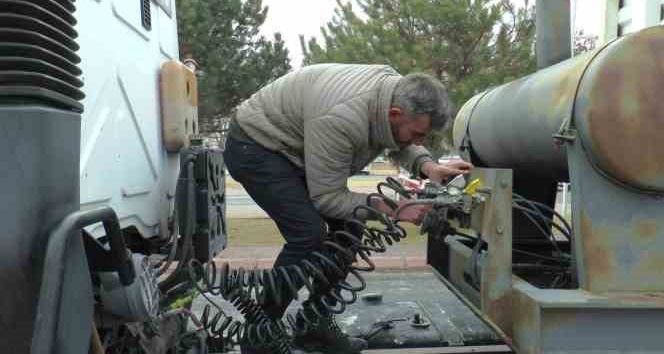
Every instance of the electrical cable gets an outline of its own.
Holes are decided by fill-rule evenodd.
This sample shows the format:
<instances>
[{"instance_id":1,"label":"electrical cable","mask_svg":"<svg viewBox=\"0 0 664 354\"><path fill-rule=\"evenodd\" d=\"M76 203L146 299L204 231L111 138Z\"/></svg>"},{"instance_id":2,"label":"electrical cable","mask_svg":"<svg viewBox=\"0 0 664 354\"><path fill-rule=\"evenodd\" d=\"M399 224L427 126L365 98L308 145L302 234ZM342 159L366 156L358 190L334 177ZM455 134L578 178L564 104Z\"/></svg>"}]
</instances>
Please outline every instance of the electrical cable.
<instances>
[{"instance_id":1,"label":"electrical cable","mask_svg":"<svg viewBox=\"0 0 664 354\"><path fill-rule=\"evenodd\" d=\"M560 273L556 277L550 287L553 288L557 286L563 286L568 283L567 275L569 268L569 261L561 257L551 257L537 253L527 251L514 248L512 248L513 252L516 253L530 256L537 259L556 263L555 269L558 269ZM459 236L465 238L474 243L472 254L473 263L472 267L473 271L473 281L477 281L478 277L478 270L477 268L479 259L481 240L481 236L472 236L454 229L452 235ZM545 234L546 234L539 223L535 225ZM563 277L564 283L559 284L559 279ZM533 266L546 266L537 263L533 264ZM532 218L527 213L526 216ZM536 222L535 220L531 220L531 222ZM544 216L540 214L539 217ZM549 241L553 241L550 238Z\"/></svg>"},{"instance_id":2,"label":"electrical cable","mask_svg":"<svg viewBox=\"0 0 664 354\"><path fill-rule=\"evenodd\" d=\"M565 236L568 240L572 239L570 225L556 211L541 203L529 200L515 193L512 194L516 197L516 201L513 205L514 208L521 211L538 229L551 243L557 253L558 258L549 257L536 253L513 249L513 252L522 254L544 260L552 261L558 263L559 268L559 273L554 277L553 281L549 284L549 288L556 288L560 286L566 286L569 282L569 262L563 257L565 254L558 246L558 242L550 231L551 226L555 228ZM552 213L552 215L557 216L564 224L565 229L554 221L552 217L545 216L540 208L542 208ZM549 227L549 232L545 231L540 223L533 218L538 218L544 225ZM530 208L517 204L524 201Z\"/></svg>"},{"instance_id":3,"label":"electrical cable","mask_svg":"<svg viewBox=\"0 0 664 354\"><path fill-rule=\"evenodd\" d=\"M559 263L562 259L558 258L551 257L537 253L518 249L512 248L513 252L521 254L526 255L543 260L548 261Z\"/></svg>"},{"instance_id":4,"label":"electrical cable","mask_svg":"<svg viewBox=\"0 0 664 354\"><path fill-rule=\"evenodd\" d=\"M567 231L567 234L570 238L572 234L572 229L570 225L564 217L554 209L543 203L536 201L530 200L516 193L512 194L520 201L524 201L533 206L533 210L539 208L549 212L556 217L562 222L564 226Z\"/></svg>"},{"instance_id":5,"label":"electrical cable","mask_svg":"<svg viewBox=\"0 0 664 354\"><path fill-rule=\"evenodd\" d=\"M516 209L518 205L518 207L523 208L522 211L526 212L537 218L545 224L543 226L549 229L552 227L559 231L563 235L564 235L567 240L571 240L571 232L559 224L555 222L552 218L545 216L547 215L542 214L540 210L534 209L518 204L520 202L516 202L512 205L514 205ZM553 236L550 231L546 234Z\"/></svg>"},{"instance_id":6,"label":"electrical cable","mask_svg":"<svg viewBox=\"0 0 664 354\"><path fill-rule=\"evenodd\" d=\"M523 207L519 205L513 204L513 208L518 210L522 212L524 216L526 216L536 227L542 234L551 244L558 254L564 254L558 245L558 244L551 233L546 231L541 224L537 222L531 214L537 215L538 214L529 209Z\"/></svg>"},{"instance_id":7,"label":"electrical cable","mask_svg":"<svg viewBox=\"0 0 664 354\"><path fill-rule=\"evenodd\" d=\"M163 280L158 284L159 288L162 293L168 293L177 287L181 283L177 280L182 274L187 262L194 253L193 244L193 237L195 221L194 219L193 213L189 213L186 215L187 221L182 239L181 248L181 255L175 270L172 272ZM189 157L186 162L187 198L186 205L193 206L195 202L195 190L194 167L195 158Z\"/></svg>"},{"instance_id":8,"label":"electrical cable","mask_svg":"<svg viewBox=\"0 0 664 354\"><path fill-rule=\"evenodd\" d=\"M531 256L537 258L544 260L558 263L561 259L548 256L533 252L512 248L513 252ZM478 237L472 236L459 231L455 230L453 236L460 236L469 240L469 241L476 242L478 239Z\"/></svg>"},{"instance_id":9,"label":"electrical cable","mask_svg":"<svg viewBox=\"0 0 664 354\"><path fill-rule=\"evenodd\" d=\"M479 288L481 283L480 264L480 258L482 246L484 241L482 239L482 235L478 234L475 244L472 249L472 263L473 277L472 279L475 287Z\"/></svg>"}]
</instances>

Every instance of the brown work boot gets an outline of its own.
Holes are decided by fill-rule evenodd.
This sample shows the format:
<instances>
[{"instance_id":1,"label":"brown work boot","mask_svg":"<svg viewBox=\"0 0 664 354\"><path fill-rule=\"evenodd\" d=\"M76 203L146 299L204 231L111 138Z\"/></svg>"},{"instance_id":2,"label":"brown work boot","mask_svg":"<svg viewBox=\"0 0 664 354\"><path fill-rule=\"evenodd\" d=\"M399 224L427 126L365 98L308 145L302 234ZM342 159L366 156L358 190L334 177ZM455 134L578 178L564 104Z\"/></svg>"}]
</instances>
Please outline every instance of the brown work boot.
<instances>
[{"instance_id":1,"label":"brown work boot","mask_svg":"<svg viewBox=\"0 0 664 354\"><path fill-rule=\"evenodd\" d=\"M368 347L367 341L359 338L350 337L341 330L333 317L325 317L320 319L318 325L301 334L297 335L294 339L293 344L296 348L308 351L315 351L327 354L354 354L359 353Z\"/></svg>"}]
</instances>

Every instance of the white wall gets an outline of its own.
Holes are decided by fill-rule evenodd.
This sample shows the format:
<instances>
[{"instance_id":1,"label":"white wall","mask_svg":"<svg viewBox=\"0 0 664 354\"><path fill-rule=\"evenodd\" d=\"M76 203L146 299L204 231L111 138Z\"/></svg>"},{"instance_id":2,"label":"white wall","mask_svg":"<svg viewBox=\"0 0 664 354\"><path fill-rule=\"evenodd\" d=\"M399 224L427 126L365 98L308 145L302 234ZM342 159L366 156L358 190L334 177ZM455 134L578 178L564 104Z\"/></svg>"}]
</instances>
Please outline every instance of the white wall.
<instances>
[{"instance_id":1,"label":"white wall","mask_svg":"<svg viewBox=\"0 0 664 354\"><path fill-rule=\"evenodd\" d=\"M631 33L647 27L658 25L664 23L662 20L662 7L664 4L664 0L623 0L624 6L619 9L619 0L602 0L599 11L603 13L604 18L600 32L600 41L605 42L614 39L618 34L618 28L620 27L623 34Z\"/></svg>"}]
</instances>

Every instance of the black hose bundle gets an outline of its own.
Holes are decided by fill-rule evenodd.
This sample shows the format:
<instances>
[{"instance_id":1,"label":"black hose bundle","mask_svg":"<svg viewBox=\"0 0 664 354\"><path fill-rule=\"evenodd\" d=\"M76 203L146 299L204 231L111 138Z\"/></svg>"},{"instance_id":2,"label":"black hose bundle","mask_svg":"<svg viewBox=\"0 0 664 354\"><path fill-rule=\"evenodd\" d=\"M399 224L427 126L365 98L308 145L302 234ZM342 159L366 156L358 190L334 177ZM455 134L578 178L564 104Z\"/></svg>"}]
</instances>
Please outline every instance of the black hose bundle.
<instances>
[{"instance_id":1,"label":"black hose bundle","mask_svg":"<svg viewBox=\"0 0 664 354\"><path fill-rule=\"evenodd\" d=\"M205 268L200 261L193 259L188 263L189 277L200 294L206 298L210 304L205 306L200 320L202 327L207 331L210 347L219 350L238 343L249 343L270 347L274 353L285 354L290 352L288 348L289 340L286 330L281 322L272 321L263 311L260 304L252 298L251 292L257 272L246 278L244 269L230 270L228 264L224 264L219 272L214 262L208 262ZM231 303L244 317L244 322L236 320L224 313L221 307L212 300L208 295L219 295ZM216 310L212 317L209 316L213 305Z\"/></svg>"},{"instance_id":2,"label":"black hose bundle","mask_svg":"<svg viewBox=\"0 0 664 354\"><path fill-rule=\"evenodd\" d=\"M204 265L195 260L189 262L188 270L190 280L211 305L206 305L201 321L212 341L220 347L230 344L245 343L268 347L275 353L289 353L290 333L304 333L328 316L341 313L358 298L357 293L365 289L366 283L360 272L372 271L376 268L370 258L371 252L386 252L386 247L406 237L406 232L397 222L385 214L369 206L359 206L354 210L352 219L346 221L344 230L332 232L325 237L320 250L312 252L310 257L297 264L263 270L230 269L229 264L223 264L219 270L213 261ZM292 299L297 299L300 286L305 286L310 294L297 313L286 317L290 332L282 321L272 319L265 314L262 306L269 303L281 306L285 291ZM221 296L233 304L243 315L246 321L240 322L225 314L221 307L209 298L207 293ZM390 205L397 204L380 192L368 196L368 204L375 198L380 198ZM365 219L374 219L378 222L372 226L365 223ZM210 318L210 311L214 306L217 314Z\"/></svg>"}]
</instances>

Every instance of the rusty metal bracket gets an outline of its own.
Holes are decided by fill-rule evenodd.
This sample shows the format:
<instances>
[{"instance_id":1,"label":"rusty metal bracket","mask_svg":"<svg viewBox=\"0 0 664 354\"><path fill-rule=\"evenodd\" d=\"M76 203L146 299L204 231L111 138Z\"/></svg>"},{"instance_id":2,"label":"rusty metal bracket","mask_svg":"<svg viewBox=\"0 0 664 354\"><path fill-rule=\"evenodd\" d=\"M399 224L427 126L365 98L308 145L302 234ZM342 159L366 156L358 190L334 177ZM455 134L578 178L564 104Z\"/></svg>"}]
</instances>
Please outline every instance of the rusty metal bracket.
<instances>
[{"instance_id":1,"label":"rusty metal bracket","mask_svg":"<svg viewBox=\"0 0 664 354\"><path fill-rule=\"evenodd\" d=\"M488 250L482 258L482 262L480 278L480 301L482 312L508 335L511 333L511 316L512 260L512 171L504 169L488 169L478 168L473 171L472 178L478 178L482 181L484 196L486 201L483 208L477 209L473 216L475 220L481 222L475 228L487 244Z\"/></svg>"},{"instance_id":2,"label":"rusty metal bracket","mask_svg":"<svg viewBox=\"0 0 664 354\"><path fill-rule=\"evenodd\" d=\"M554 141L557 145L561 145L564 143L573 143L576 139L576 130L571 128L570 127L572 119L571 117L566 117L563 121L557 133L552 135Z\"/></svg>"}]
</instances>

